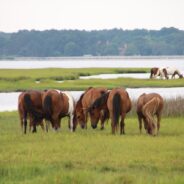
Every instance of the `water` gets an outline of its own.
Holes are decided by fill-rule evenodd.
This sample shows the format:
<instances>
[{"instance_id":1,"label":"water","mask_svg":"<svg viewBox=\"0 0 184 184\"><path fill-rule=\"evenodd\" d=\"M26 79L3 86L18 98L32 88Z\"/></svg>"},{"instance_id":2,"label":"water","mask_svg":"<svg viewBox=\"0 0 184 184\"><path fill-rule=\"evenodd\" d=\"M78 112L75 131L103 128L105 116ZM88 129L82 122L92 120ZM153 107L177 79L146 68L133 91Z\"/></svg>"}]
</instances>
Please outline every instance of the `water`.
<instances>
[{"instance_id":1,"label":"water","mask_svg":"<svg viewBox=\"0 0 184 184\"><path fill-rule=\"evenodd\" d=\"M151 93L153 92L158 93L165 99L170 99L180 97L184 98L184 87L180 87L176 88L127 88L127 90L132 100L136 100L142 93ZM17 110L18 97L20 93L21 92L13 92L9 93L0 93L0 111L10 111ZM83 91L71 91L71 93L76 101L78 100Z\"/></svg>"},{"instance_id":2,"label":"water","mask_svg":"<svg viewBox=\"0 0 184 184\"><path fill-rule=\"evenodd\" d=\"M140 68L163 67L168 67L166 66L175 67L183 71L184 71L184 58L174 58L170 59L166 58L137 58L139 59L131 58L117 58L119 59L113 58L103 58L105 59L93 58L89 59L87 58L85 59L81 57L82 58L74 59L70 58L66 58L59 60L54 59L52 60L23 60L13 61L0 61L0 68L3 69L21 69L42 68L113 68L135 68L133 67Z\"/></svg>"},{"instance_id":3,"label":"water","mask_svg":"<svg viewBox=\"0 0 184 184\"><path fill-rule=\"evenodd\" d=\"M27 58L21 60L15 61L6 61L0 60L0 69L13 69L48 68L84 68L80 70L84 70L86 68L102 68L100 67L107 68L130 68L134 67L139 68L164 67L168 66L175 67L184 72L184 58L171 57L171 58L164 57L160 58L161 57L147 58L125 58L127 57L121 58L95 58L76 58L78 59L70 58L46 60L27 60ZM163 96L163 97L167 99L169 98L184 97L184 88L135 88L137 89L128 88L127 90L129 94L132 99L137 99L140 94L144 93L156 92ZM0 111L8 111L17 110L17 102L19 93L15 92L10 93L0 93ZM107 79L105 78L129 77L144 78L148 78L149 74L105 74L98 76L90 76L96 78L97 77ZM72 94L76 100L79 98L83 91L71 91Z\"/></svg>"},{"instance_id":4,"label":"water","mask_svg":"<svg viewBox=\"0 0 184 184\"><path fill-rule=\"evenodd\" d=\"M130 73L132 74L126 73L128 74L101 74L97 75L85 76L78 77L81 79L110 79L125 78L134 78L143 79L147 79L151 76L150 75L149 73Z\"/></svg>"}]
</instances>

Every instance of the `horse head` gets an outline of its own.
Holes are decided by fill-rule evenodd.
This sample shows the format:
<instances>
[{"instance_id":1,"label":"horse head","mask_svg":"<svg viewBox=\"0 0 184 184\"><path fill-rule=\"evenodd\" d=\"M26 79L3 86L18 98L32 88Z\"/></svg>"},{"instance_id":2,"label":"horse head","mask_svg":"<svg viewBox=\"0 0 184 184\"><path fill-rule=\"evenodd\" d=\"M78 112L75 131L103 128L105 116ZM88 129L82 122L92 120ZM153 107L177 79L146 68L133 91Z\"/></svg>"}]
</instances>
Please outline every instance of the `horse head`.
<instances>
[{"instance_id":1,"label":"horse head","mask_svg":"<svg viewBox=\"0 0 184 184\"><path fill-rule=\"evenodd\" d=\"M108 107L106 107L108 96L109 96L109 92L105 92L107 93L104 93L98 98L94 101L88 109L88 111L90 115L91 125L93 129L97 128L97 125L100 118L103 114L102 115L102 110Z\"/></svg>"},{"instance_id":2,"label":"horse head","mask_svg":"<svg viewBox=\"0 0 184 184\"><path fill-rule=\"evenodd\" d=\"M74 112L74 122L75 120L74 125L75 123L74 127L76 128L77 124L79 123L79 124L83 130L86 126L85 117L83 109L82 102L81 102L84 95L83 93L78 101L77 101Z\"/></svg>"}]
</instances>

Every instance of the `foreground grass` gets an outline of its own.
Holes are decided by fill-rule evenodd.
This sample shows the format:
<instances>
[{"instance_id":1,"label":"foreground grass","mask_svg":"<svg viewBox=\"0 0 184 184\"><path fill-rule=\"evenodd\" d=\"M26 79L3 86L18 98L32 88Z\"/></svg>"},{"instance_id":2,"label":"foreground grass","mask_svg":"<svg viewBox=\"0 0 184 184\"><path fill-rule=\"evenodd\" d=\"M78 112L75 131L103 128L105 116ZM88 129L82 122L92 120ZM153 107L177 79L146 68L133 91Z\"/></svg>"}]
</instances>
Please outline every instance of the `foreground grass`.
<instances>
[{"instance_id":1,"label":"foreground grass","mask_svg":"<svg viewBox=\"0 0 184 184\"><path fill-rule=\"evenodd\" d=\"M184 146L183 142L184 136L184 126L183 122L184 118L162 118L160 134L158 137L150 137L144 133L140 136L136 117L131 117L126 120L126 135L122 136L118 135L114 136L110 134L110 123L107 124L104 131L96 130L92 130L88 125L88 130L81 130L79 127L75 133L71 133L67 128L67 118L62 123L62 130L56 133L51 131L48 133L43 133L39 127L37 134L28 133L27 135L23 135L20 130L17 112L0 113L0 183L51 183L97 183L118 183L171 183L184 183Z\"/></svg>"},{"instance_id":2,"label":"foreground grass","mask_svg":"<svg viewBox=\"0 0 184 184\"><path fill-rule=\"evenodd\" d=\"M109 89L119 86L135 88L138 87L180 87L184 86L184 79L172 80L136 79L130 78L108 79L105 80L99 79L79 80L79 76L85 76L97 74L112 73L110 74L117 73L137 73L139 72L144 73L149 72L149 69L125 68L118 69L112 68L98 68L76 69L55 69L51 68L49 69L2 69L0 71L0 92L8 91L20 91L25 90L34 89L45 90L43 89L55 88L65 90L84 90L90 86L99 87L106 87ZM62 83L58 83L58 81L62 81Z\"/></svg>"}]
</instances>

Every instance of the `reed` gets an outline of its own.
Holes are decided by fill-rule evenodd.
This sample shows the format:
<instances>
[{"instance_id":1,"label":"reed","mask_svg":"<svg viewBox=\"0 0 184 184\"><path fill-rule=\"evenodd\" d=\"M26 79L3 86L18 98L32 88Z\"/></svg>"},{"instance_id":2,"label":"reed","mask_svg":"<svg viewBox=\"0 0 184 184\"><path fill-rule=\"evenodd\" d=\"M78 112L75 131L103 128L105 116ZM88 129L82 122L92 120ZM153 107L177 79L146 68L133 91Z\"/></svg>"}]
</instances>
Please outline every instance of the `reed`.
<instances>
[{"instance_id":1,"label":"reed","mask_svg":"<svg viewBox=\"0 0 184 184\"><path fill-rule=\"evenodd\" d=\"M162 116L165 117L184 117L184 98L180 97L177 97L177 98L164 100L164 106ZM134 116L138 115L136 113L136 105L137 101L133 100L132 101L132 108L129 114L128 115L129 117Z\"/></svg>"}]
</instances>

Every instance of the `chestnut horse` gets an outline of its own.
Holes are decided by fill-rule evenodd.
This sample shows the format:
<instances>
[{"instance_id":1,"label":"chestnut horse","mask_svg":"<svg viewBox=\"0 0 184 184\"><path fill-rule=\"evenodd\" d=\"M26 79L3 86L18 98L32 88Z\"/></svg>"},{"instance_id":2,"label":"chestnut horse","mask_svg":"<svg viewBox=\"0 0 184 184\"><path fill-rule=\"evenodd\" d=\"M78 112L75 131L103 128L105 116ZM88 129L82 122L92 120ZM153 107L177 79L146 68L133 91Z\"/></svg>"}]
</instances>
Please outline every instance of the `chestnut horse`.
<instances>
[{"instance_id":1,"label":"chestnut horse","mask_svg":"<svg viewBox=\"0 0 184 184\"><path fill-rule=\"evenodd\" d=\"M160 126L161 117L164 104L163 99L160 95L156 93L152 93L148 94L143 93L138 99L137 102L137 112L139 124L140 134L142 131L142 120L144 123L144 127L146 130L148 134L153 134L153 133L155 129L155 124L154 117L156 114L157 120L157 133L159 132Z\"/></svg>"},{"instance_id":2,"label":"chestnut horse","mask_svg":"<svg viewBox=\"0 0 184 184\"><path fill-rule=\"evenodd\" d=\"M97 88L89 87L81 96L79 100L77 101L75 111L76 118L82 128L87 128L88 112L89 114L92 128L96 129L98 121L101 120L101 129L105 128L104 127L104 123L108 116L107 108L104 107L103 109L93 109L91 108L91 104L98 98L102 96L103 94L107 92L107 89L105 88Z\"/></svg>"},{"instance_id":3,"label":"chestnut horse","mask_svg":"<svg viewBox=\"0 0 184 184\"><path fill-rule=\"evenodd\" d=\"M60 124L61 118L66 117L64 116L69 116L69 129L70 127L71 131L75 131L74 114L74 109L75 105L73 97L67 92L63 92L58 90L47 90L43 95L42 101L43 105L43 109L45 114L45 118L47 122L46 124L46 128L48 132L48 123L50 120L52 127L56 130L58 130L60 128Z\"/></svg>"},{"instance_id":4,"label":"chestnut horse","mask_svg":"<svg viewBox=\"0 0 184 184\"><path fill-rule=\"evenodd\" d=\"M21 93L18 98L18 109L21 125L22 128L25 134L26 134L27 126L27 119L29 115L30 124L29 125L31 131L31 127L33 127L33 131L31 132L36 132L36 125L40 125L44 130L43 119L44 117L42 105L42 92L38 91L27 91Z\"/></svg>"},{"instance_id":5,"label":"chestnut horse","mask_svg":"<svg viewBox=\"0 0 184 184\"><path fill-rule=\"evenodd\" d=\"M95 109L99 109L105 105L107 105L108 110L110 114L111 124L112 130L112 134L116 134L114 133L118 130L119 122L119 118L121 115L120 128L120 134L125 134L125 128L124 130L125 125L124 121L127 113L131 110L131 105L132 107L131 101L128 94L126 90L122 88L115 88L110 91L109 91L96 100L92 105L92 108Z\"/></svg>"}]
</instances>

